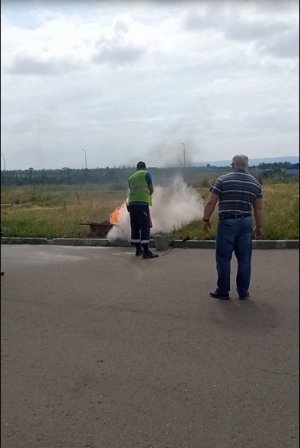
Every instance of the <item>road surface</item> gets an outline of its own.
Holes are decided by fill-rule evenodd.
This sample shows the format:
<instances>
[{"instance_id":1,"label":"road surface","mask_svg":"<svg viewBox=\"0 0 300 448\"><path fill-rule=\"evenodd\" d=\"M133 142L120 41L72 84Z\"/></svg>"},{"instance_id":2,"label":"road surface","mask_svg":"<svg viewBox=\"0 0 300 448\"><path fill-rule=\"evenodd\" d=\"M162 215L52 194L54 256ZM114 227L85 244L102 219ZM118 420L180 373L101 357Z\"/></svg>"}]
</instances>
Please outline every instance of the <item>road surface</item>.
<instances>
[{"instance_id":1,"label":"road surface","mask_svg":"<svg viewBox=\"0 0 300 448\"><path fill-rule=\"evenodd\" d=\"M298 447L299 347L299 273L298 250L254 250L251 298L244 302L238 300L234 287L236 264L233 260L231 301L225 302L209 298L209 291L215 288L216 277L214 251L210 249L174 249L168 254L152 261L134 257L131 248L4 245L2 251L1 303L2 345L2 388L1 448L8 448L294 448Z\"/></svg>"}]
</instances>

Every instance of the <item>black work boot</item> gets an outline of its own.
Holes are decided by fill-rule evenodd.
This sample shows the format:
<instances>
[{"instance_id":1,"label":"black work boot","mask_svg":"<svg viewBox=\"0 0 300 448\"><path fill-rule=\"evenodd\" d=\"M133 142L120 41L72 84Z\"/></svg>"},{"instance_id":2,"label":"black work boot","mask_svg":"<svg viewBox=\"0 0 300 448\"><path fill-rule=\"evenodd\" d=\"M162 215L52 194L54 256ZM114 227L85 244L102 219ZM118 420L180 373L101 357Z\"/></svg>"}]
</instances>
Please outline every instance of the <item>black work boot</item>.
<instances>
[{"instance_id":1,"label":"black work boot","mask_svg":"<svg viewBox=\"0 0 300 448\"><path fill-rule=\"evenodd\" d=\"M143 253L142 247L141 247L140 243L132 243L132 244L136 249L135 256L141 256Z\"/></svg>"},{"instance_id":2,"label":"black work boot","mask_svg":"<svg viewBox=\"0 0 300 448\"><path fill-rule=\"evenodd\" d=\"M143 259L147 259L158 258L159 256L160 255L153 254L149 249L149 245L147 243L143 243L145 244L142 244L143 250L144 251L143 255Z\"/></svg>"},{"instance_id":3,"label":"black work boot","mask_svg":"<svg viewBox=\"0 0 300 448\"><path fill-rule=\"evenodd\" d=\"M137 256L141 256L143 253L143 251L141 247L139 246L136 247L136 251L135 255Z\"/></svg>"},{"instance_id":4,"label":"black work boot","mask_svg":"<svg viewBox=\"0 0 300 448\"><path fill-rule=\"evenodd\" d=\"M143 259L149 259L158 258L159 256L158 254L154 254L148 249L149 250L145 251L144 250Z\"/></svg>"},{"instance_id":5,"label":"black work boot","mask_svg":"<svg viewBox=\"0 0 300 448\"><path fill-rule=\"evenodd\" d=\"M216 299L226 300L230 300L229 294L227 292L226 294L220 293L218 289L215 290L211 292L210 291L210 296Z\"/></svg>"}]
</instances>

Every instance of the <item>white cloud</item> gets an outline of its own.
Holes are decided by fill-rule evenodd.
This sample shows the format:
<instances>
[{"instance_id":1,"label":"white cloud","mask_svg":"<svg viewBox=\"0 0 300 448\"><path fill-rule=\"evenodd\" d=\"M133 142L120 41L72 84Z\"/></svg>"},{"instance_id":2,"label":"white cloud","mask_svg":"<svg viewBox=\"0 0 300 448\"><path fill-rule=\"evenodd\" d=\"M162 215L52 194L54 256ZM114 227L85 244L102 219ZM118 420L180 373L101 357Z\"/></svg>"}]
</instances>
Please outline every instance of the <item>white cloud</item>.
<instances>
[{"instance_id":1,"label":"white cloud","mask_svg":"<svg viewBox=\"0 0 300 448\"><path fill-rule=\"evenodd\" d=\"M181 141L185 141L189 162L230 158L235 147L248 149L250 157L259 150L265 156L280 150L289 155L298 154L298 24L296 3L234 2L208 2L175 3L136 2L46 3L46 8L33 2L26 10L21 2L17 5L13 2L5 2L2 17L2 145L8 167L82 167L81 147L86 147L90 166L106 166L136 164L136 159L145 158L150 164L174 164L182 155Z\"/></svg>"}]
</instances>

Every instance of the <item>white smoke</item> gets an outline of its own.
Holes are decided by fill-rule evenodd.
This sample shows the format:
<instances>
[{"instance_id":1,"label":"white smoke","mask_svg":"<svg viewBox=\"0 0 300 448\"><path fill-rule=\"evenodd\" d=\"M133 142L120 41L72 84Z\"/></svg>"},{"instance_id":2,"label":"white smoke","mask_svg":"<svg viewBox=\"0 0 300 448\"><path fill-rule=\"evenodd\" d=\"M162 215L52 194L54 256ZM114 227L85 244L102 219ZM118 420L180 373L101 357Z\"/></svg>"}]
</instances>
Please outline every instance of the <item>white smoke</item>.
<instances>
[{"instance_id":1,"label":"white smoke","mask_svg":"<svg viewBox=\"0 0 300 448\"><path fill-rule=\"evenodd\" d=\"M127 209L125 202L121 207L120 211L119 220L118 224L113 226L111 230L108 232L107 237L108 240L111 241L118 239L130 239L130 222L129 213Z\"/></svg>"},{"instance_id":2,"label":"white smoke","mask_svg":"<svg viewBox=\"0 0 300 448\"><path fill-rule=\"evenodd\" d=\"M151 234L164 233L168 233L185 225L194 220L199 219L203 216L203 202L196 190L192 187L187 185L184 181L182 177L178 175L168 186L163 187L158 185L154 187L153 200L153 204L150 208L150 212L152 223ZM108 240L123 239L130 239L130 221L128 212L125 204L123 204L121 209L119 223L110 230L107 236Z\"/></svg>"},{"instance_id":3,"label":"white smoke","mask_svg":"<svg viewBox=\"0 0 300 448\"><path fill-rule=\"evenodd\" d=\"M203 214L203 203L196 190L192 187L187 185L181 176L177 176L167 187L156 186L153 196L153 205L150 210L153 225L152 232L153 234L161 232L166 233L183 226L196 219L200 219Z\"/></svg>"}]
</instances>

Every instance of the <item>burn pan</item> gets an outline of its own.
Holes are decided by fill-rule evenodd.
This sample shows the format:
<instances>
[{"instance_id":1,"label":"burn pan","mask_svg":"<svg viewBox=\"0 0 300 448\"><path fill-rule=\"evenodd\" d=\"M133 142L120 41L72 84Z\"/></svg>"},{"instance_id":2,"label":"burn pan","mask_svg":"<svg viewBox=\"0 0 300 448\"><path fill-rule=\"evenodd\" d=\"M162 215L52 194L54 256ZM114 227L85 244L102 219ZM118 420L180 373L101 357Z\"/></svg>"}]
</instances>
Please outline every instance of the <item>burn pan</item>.
<instances>
[{"instance_id":1,"label":"burn pan","mask_svg":"<svg viewBox=\"0 0 300 448\"><path fill-rule=\"evenodd\" d=\"M108 221L103 221L105 222L98 223L94 222L88 223L81 223L81 225L89 225L90 227L91 232L92 236L96 236L102 238L106 238L108 233L114 225L112 224Z\"/></svg>"}]
</instances>

